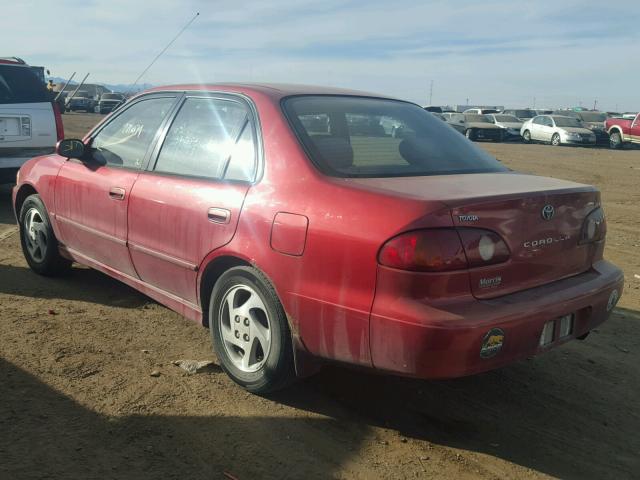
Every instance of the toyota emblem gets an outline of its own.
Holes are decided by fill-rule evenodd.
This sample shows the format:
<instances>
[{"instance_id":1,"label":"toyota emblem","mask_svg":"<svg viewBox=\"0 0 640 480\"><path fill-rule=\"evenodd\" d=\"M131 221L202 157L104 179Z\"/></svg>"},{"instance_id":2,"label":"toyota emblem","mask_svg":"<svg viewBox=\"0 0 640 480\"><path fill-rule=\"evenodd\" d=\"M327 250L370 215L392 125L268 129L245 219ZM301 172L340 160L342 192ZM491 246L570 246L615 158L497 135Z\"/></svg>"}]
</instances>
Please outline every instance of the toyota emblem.
<instances>
[{"instance_id":1,"label":"toyota emblem","mask_svg":"<svg viewBox=\"0 0 640 480\"><path fill-rule=\"evenodd\" d=\"M554 207L552 205L548 204L543 207L541 214L543 219L546 220L550 220L554 217L555 211Z\"/></svg>"}]
</instances>

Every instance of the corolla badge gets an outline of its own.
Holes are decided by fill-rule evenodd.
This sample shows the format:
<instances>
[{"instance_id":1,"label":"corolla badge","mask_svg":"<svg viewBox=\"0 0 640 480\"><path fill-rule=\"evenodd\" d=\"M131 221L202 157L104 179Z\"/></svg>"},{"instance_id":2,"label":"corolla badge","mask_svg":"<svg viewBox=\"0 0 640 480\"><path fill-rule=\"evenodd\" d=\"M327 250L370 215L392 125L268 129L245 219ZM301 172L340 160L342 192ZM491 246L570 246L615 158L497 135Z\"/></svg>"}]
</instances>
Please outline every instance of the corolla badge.
<instances>
[{"instance_id":1,"label":"corolla badge","mask_svg":"<svg viewBox=\"0 0 640 480\"><path fill-rule=\"evenodd\" d=\"M550 220L554 217L555 211L554 207L552 205L548 204L542 208L541 215L544 220Z\"/></svg>"}]
</instances>

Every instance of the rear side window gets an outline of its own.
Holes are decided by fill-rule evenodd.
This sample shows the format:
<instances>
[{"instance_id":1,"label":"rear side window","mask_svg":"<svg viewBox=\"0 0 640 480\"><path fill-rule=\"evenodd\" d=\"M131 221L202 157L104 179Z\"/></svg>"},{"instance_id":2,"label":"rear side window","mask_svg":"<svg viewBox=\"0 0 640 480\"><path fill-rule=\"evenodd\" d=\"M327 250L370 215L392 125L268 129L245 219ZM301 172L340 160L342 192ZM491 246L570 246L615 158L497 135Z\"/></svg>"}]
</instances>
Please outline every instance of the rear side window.
<instances>
[{"instance_id":1,"label":"rear side window","mask_svg":"<svg viewBox=\"0 0 640 480\"><path fill-rule=\"evenodd\" d=\"M155 171L166 173L215 179L225 178L237 180L252 180L255 165L255 153L253 131L248 118L248 112L244 105L236 101L208 98L187 98L169 129L155 166Z\"/></svg>"},{"instance_id":2,"label":"rear side window","mask_svg":"<svg viewBox=\"0 0 640 480\"><path fill-rule=\"evenodd\" d=\"M175 97L161 97L142 100L130 106L111 121L92 139L92 156L94 160L101 164L119 167L137 169L141 168L148 148L152 144L159 127L174 103Z\"/></svg>"},{"instance_id":3,"label":"rear side window","mask_svg":"<svg viewBox=\"0 0 640 480\"><path fill-rule=\"evenodd\" d=\"M33 103L48 102L52 100L51 95L47 91L45 86L35 73L27 66L0 65L0 104Z\"/></svg>"},{"instance_id":4,"label":"rear side window","mask_svg":"<svg viewBox=\"0 0 640 480\"><path fill-rule=\"evenodd\" d=\"M283 105L287 118L314 164L327 175L342 177L382 177L411 176L508 171L504 166L446 124L417 105L399 101L361 97L339 96L299 96L285 99ZM311 124L311 119L318 119L317 123Z\"/></svg>"}]
</instances>

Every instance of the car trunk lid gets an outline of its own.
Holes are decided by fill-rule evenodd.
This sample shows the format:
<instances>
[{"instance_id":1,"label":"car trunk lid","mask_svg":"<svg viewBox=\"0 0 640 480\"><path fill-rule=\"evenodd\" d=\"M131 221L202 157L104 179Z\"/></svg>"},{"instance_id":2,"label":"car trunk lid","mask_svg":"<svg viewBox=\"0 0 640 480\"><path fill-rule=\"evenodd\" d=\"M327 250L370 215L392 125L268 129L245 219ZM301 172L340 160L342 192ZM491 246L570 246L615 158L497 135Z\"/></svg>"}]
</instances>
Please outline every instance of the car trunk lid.
<instances>
[{"instance_id":1,"label":"car trunk lid","mask_svg":"<svg viewBox=\"0 0 640 480\"><path fill-rule=\"evenodd\" d=\"M439 201L450 209L453 225L459 228L482 228L498 233L506 243L510 251L510 259L504 263L469 269L470 290L476 298L487 299L534 287L584 272L591 267L595 250L589 245L579 245L579 237L586 216L599 205L599 192L593 187L561 180L509 172L503 173L448 175L424 177L361 179L353 180L357 184L399 195L431 202Z\"/></svg>"}]
</instances>

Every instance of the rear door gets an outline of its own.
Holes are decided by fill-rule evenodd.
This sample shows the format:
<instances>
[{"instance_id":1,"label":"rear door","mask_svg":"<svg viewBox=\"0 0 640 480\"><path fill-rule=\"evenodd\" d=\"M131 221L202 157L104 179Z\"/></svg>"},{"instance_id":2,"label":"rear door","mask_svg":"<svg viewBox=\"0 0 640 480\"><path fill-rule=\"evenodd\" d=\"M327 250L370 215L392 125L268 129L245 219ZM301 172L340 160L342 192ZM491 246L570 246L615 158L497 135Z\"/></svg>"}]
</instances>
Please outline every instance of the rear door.
<instances>
[{"instance_id":1,"label":"rear door","mask_svg":"<svg viewBox=\"0 0 640 480\"><path fill-rule=\"evenodd\" d=\"M98 130L86 144L89 151L85 159L71 159L63 165L56 180L55 203L56 218L60 229L60 239L73 254L82 256L130 276L137 277L127 250L127 211L133 186L141 170L145 165L161 127L176 102L177 94L161 95L144 96L134 102Z\"/></svg>"},{"instance_id":2,"label":"rear door","mask_svg":"<svg viewBox=\"0 0 640 480\"><path fill-rule=\"evenodd\" d=\"M234 235L245 196L256 174L258 162L257 134L253 115L249 106L244 100L231 96L205 96L200 94L186 97L172 122L148 169L140 175L132 191L129 209L129 249L136 270L142 280L193 304L197 302L196 278L199 266L208 253L228 243Z\"/></svg>"}]
</instances>

